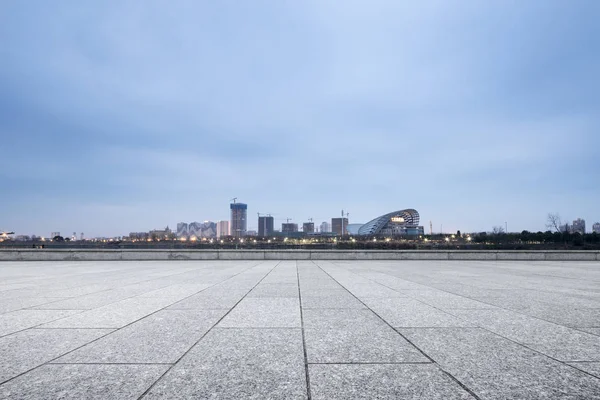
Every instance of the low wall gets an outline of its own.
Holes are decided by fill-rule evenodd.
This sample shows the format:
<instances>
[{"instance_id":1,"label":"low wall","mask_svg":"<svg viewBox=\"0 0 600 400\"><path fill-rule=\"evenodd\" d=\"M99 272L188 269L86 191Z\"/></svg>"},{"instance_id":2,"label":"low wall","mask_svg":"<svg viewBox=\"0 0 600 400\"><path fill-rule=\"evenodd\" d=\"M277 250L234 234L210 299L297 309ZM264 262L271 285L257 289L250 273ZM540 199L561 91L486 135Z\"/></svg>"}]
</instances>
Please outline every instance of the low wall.
<instances>
[{"instance_id":1,"label":"low wall","mask_svg":"<svg viewBox=\"0 0 600 400\"><path fill-rule=\"evenodd\" d=\"M435 251L425 250L202 250L168 249L109 249L0 249L0 261L90 261L131 260L285 260L476 260L499 261L600 261L600 251L492 251L444 250Z\"/></svg>"}]
</instances>

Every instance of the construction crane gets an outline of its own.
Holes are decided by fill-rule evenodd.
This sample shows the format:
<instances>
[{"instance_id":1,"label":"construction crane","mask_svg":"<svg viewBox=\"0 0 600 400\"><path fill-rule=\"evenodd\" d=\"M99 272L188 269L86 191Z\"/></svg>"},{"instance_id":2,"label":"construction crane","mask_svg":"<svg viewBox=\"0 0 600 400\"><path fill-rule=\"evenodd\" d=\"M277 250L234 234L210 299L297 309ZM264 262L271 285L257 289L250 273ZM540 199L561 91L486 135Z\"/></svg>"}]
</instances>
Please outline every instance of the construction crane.
<instances>
[{"instance_id":1,"label":"construction crane","mask_svg":"<svg viewBox=\"0 0 600 400\"><path fill-rule=\"evenodd\" d=\"M237 197L235 197L231 199L229 200L234 202L232 203L235 204L237 199Z\"/></svg>"}]
</instances>

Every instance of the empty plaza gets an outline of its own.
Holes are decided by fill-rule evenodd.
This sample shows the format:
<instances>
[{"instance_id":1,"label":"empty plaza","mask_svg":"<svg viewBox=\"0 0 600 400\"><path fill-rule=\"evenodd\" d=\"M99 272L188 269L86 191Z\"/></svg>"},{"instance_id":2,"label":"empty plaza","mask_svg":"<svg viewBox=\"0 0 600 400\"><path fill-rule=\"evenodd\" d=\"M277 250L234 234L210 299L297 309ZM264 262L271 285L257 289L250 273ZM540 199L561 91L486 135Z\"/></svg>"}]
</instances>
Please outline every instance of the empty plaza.
<instances>
[{"instance_id":1,"label":"empty plaza","mask_svg":"<svg viewBox=\"0 0 600 400\"><path fill-rule=\"evenodd\" d=\"M0 399L484 399L600 399L600 262L390 261L240 261L142 261L0 262Z\"/></svg>"}]
</instances>

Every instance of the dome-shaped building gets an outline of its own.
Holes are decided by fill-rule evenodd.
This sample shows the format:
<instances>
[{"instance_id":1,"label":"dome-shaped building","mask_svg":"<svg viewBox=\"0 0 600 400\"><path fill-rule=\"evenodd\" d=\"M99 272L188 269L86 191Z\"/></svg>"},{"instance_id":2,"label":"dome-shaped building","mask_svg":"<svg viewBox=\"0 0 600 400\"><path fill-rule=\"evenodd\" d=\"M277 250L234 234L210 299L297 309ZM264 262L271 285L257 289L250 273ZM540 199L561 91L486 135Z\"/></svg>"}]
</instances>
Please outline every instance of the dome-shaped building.
<instances>
[{"instance_id":1,"label":"dome-shaped building","mask_svg":"<svg viewBox=\"0 0 600 400\"><path fill-rule=\"evenodd\" d=\"M380 216L361 226L358 230L358 235L381 236L416 236L425 234L423 226L419 226L419 213L413 209L407 209L393 212Z\"/></svg>"}]
</instances>

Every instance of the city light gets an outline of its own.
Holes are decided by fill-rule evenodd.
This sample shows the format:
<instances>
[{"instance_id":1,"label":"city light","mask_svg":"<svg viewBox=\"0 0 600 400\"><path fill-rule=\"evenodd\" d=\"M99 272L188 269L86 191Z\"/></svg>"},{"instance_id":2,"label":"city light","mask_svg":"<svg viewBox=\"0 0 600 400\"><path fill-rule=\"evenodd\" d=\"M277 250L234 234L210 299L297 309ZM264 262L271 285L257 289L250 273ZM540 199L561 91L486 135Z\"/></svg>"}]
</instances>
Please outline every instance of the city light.
<instances>
[{"instance_id":1,"label":"city light","mask_svg":"<svg viewBox=\"0 0 600 400\"><path fill-rule=\"evenodd\" d=\"M450 240L449 236L448 238L447 236L445 239L446 242L449 242Z\"/></svg>"}]
</instances>

